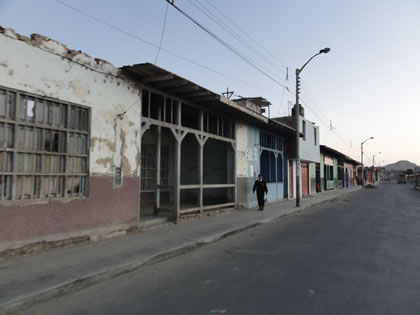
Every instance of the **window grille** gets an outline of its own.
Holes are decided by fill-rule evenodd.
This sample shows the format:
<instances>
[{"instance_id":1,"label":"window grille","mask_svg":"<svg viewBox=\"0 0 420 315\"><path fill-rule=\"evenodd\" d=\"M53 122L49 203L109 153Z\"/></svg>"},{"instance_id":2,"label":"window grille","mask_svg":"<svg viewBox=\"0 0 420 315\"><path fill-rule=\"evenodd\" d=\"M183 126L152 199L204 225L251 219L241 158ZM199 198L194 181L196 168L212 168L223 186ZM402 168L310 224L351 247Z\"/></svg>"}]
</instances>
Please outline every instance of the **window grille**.
<instances>
[{"instance_id":1,"label":"window grille","mask_svg":"<svg viewBox=\"0 0 420 315\"><path fill-rule=\"evenodd\" d=\"M62 102L52 99L0 87L0 200L49 199L88 196L89 174L89 145L90 109L86 107Z\"/></svg>"}]
</instances>

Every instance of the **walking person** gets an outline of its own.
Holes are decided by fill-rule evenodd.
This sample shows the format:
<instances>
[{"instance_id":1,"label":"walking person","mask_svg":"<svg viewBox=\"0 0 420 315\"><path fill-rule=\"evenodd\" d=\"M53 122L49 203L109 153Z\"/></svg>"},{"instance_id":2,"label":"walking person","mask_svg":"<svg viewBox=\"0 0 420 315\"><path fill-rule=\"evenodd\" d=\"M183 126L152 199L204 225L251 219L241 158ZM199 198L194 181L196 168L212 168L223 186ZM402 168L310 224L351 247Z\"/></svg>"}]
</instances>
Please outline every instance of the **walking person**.
<instances>
[{"instance_id":1,"label":"walking person","mask_svg":"<svg viewBox=\"0 0 420 315\"><path fill-rule=\"evenodd\" d=\"M268 192L267 186L265 180L264 182L263 178L261 174L258 175L258 180L255 181L253 188L253 192L257 191L256 192L257 194L258 204L259 208L258 211L263 211L264 209L264 197Z\"/></svg>"}]
</instances>

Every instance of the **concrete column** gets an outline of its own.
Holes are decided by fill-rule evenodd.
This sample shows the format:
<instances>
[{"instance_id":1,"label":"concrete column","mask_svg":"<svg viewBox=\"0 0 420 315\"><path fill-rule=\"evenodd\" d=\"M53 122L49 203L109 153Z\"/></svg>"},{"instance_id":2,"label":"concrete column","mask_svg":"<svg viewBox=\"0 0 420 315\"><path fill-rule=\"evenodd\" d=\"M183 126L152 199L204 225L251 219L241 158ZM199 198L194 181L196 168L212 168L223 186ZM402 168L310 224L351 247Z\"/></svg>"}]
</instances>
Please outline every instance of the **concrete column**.
<instances>
[{"instance_id":1,"label":"concrete column","mask_svg":"<svg viewBox=\"0 0 420 315\"><path fill-rule=\"evenodd\" d=\"M158 210L160 207L160 188L161 168L161 134L162 128L161 126L157 126L156 139L156 174L155 201L155 210L154 208L155 215L157 214Z\"/></svg>"},{"instance_id":2,"label":"concrete column","mask_svg":"<svg viewBox=\"0 0 420 315\"><path fill-rule=\"evenodd\" d=\"M202 133L198 141L199 145L198 163L199 171L199 180L200 186L199 199L200 211L200 215L203 215L203 164L204 152L203 154L204 148L204 142L205 144L204 137ZM203 120L204 116L202 110L200 110L200 118L199 116L200 131L203 133L203 126L204 128Z\"/></svg>"},{"instance_id":3,"label":"concrete column","mask_svg":"<svg viewBox=\"0 0 420 315\"><path fill-rule=\"evenodd\" d=\"M181 170L181 140L179 137L176 139L175 160L176 169L175 190L174 194L175 206L175 211L176 223L180 222L179 221L180 215L180 190Z\"/></svg>"},{"instance_id":4,"label":"concrete column","mask_svg":"<svg viewBox=\"0 0 420 315\"><path fill-rule=\"evenodd\" d=\"M237 169L236 152L237 152L236 141L234 142L236 143L231 143L233 150L233 161L234 165L233 166L234 172L233 177L234 175L234 185L235 183L234 192L234 198L233 198L235 203L235 207L237 207L238 202L237 197Z\"/></svg>"},{"instance_id":5,"label":"concrete column","mask_svg":"<svg viewBox=\"0 0 420 315\"><path fill-rule=\"evenodd\" d=\"M160 188L161 166L161 140L162 128L161 126L157 126L156 139L156 167L155 198L155 205L154 212L155 216L158 212L159 207L160 209ZM160 119L162 115L162 108L160 105L158 108L158 118Z\"/></svg>"},{"instance_id":6,"label":"concrete column","mask_svg":"<svg viewBox=\"0 0 420 315\"><path fill-rule=\"evenodd\" d=\"M276 201L278 201L278 186L279 178L277 177L278 173L278 157L279 153L277 152L274 153L275 157L275 170L276 186L275 184L276 190Z\"/></svg>"}]
</instances>

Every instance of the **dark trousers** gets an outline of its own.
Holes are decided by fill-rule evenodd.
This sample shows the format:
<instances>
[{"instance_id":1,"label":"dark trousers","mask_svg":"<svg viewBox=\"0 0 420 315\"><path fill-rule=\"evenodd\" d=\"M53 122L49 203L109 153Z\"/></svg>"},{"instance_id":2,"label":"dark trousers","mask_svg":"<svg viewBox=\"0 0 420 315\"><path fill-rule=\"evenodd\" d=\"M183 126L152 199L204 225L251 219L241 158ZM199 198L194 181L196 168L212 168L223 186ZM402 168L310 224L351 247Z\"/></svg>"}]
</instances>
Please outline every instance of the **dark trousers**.
<instances>
[{"instance_id":1,"label":"dark trousers","mask_svg":"<svg viewBox=\"0 0 420 315\"><path fill-rule=\"evenodd\" d=\"M263 209L264 207L264 192L262 193L258 193L257 191L257 196L259 208Z\"/></svg>"}]
</instances>

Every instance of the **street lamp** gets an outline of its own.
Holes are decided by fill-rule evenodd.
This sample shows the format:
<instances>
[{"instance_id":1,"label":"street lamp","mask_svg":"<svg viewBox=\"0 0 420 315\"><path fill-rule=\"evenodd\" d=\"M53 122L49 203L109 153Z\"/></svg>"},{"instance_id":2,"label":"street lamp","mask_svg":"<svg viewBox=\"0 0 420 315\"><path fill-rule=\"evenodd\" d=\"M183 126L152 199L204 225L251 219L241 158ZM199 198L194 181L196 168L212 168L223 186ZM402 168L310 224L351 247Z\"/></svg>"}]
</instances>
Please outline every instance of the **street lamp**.
<instances>
[{"instance_id":1,"label":"street lamp","mask_svg":"<svg viewBox=\"0 0 420 315\"><path fill-rule=\"evenodd\" d=\"M310 58L301 68L297 68L295 73L296 75L296 94L295 117L296 137L295 141L296 149L296 207L300 207L300 164L299 149L300 127L300 121L299 117L300 109L299 101L300 83L300 74L306 66L312 59L321 54L325 54L330 52L331 48L324 48Z\"/></svg>"},{"instance_id":2,"label":"street lamp","mask_svg":"<svg viewBox=\"0 0 420 315\"><path fill-rule=\"evenodd\" d=\"M365 185L364 172L363 155L363 144L369 140L374 139L374 137L370 137L368 138L364 141L361 144L361 156L362 172L362 187L366 186Z\"/></svg>"},{"instance_id":3,"label":"street lamp","mask_svg":"<svg viewBox=\"0 0 420 315\"><path fill-rule=\"evenodd\" d=\"M375 167L375 156L383 153L381 152L379 152L373 155L373 167Z\"/></svg>"},{"instance_id":4,"label":"street lamp","mask_svg":"<svg viewBox=\"0 0 420 315\"><path fill-rule=\"evenodd\" d=\"M376 180L375 165L375 156L383 153L381 152L379 152L373 155L373 174L372 178L374 184Z\"/></svg>"}]
</instances>

